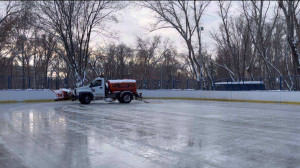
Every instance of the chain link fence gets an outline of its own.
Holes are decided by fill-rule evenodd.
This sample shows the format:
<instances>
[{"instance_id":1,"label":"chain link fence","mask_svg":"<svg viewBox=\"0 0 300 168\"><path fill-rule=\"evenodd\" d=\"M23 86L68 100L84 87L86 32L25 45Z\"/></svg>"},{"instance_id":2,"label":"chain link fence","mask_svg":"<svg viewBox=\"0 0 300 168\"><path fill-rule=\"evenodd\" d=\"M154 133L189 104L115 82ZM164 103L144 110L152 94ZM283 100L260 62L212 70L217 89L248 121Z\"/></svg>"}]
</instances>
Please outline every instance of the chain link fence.
<instances>
[{"instance_id":1,"label":"chain link fence","mask_svg":"<svg viewBox=\"0 0 300 168\"><path fill-rule=\"evenodd\" d=\"M61 88L68 88L70 87L68 84L68 80L67 78L61 79L63 78L47 77L39 77L35 78L29 77L9 76L3 77L2 75L0 78L0 89L7 89L5 90L14 89L51 89L53 90Z\"/></svg>"},{"instance_id":2,"label":"chain link fence","mask_svg":"<svg viewBox=\"0 0 300 168\"><path fill-rule=\"evenodd\" d=\"M237 79L227 78L221 78L215 79L209 78L205 78L200 82L194 79L178 79L174 78L171 80L149 79L141 80L137 80L138 89L147 89L151 90L162 89L178 89L182 90L189 89L199 90L201 88L204 90L248 90L247 89L250 81L255 81L250 84L254 84L254 82L260 86L257 90L300 90L300 76L287 76L283 77L279 76L280 77L263 77L241 78ZM0 89L50 89L54 90L62 88L75 88L75 82L67 78L49 77L35 77L37 78L30 77L8 76L0 76ZM222 89L218 87L220 84L225 85ZM232 86L235 85L235 87Z\"/></svg>"}]
</instances>

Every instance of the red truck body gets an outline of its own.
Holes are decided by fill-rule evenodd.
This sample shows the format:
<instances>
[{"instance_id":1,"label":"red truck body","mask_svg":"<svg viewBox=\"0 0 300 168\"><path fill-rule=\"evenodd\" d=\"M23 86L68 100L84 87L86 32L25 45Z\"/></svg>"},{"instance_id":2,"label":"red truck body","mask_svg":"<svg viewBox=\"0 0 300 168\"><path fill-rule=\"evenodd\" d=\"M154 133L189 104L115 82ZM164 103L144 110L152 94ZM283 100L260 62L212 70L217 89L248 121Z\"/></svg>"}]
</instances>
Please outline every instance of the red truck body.
<instances>
[{"instance_id":1,"label":"red truck body","mask_svg":"<svg viewBox=\"0 0 300 168\"><path fill-rule=\"evenodd\" d=\"M127 91L131 91L132 93L137 94L137 88L136 81L134 80L108 80L107 82L109 91L112 93L119 92Z\"/></svg>"}]
</instances>

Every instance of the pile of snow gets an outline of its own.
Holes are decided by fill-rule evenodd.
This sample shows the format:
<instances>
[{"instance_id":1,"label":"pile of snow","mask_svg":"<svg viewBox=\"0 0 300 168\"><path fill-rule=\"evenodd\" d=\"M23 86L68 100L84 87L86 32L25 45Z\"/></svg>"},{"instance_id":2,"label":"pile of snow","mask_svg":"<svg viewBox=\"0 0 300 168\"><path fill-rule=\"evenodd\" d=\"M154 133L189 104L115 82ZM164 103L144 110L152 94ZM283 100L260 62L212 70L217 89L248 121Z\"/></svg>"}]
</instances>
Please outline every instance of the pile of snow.
<instances>
[{"instance_id":1,"label":"pile of snow","mask_svg":"<svg viewBox=\"0 0 300 168\"><path fill-rule=\"evenodd\" d=\"M56 100L66 100L70 99L70 98L72 91L72 90L64 88L57 90L53 90L53 91L56 95L55 101Z\"/></svg>"},{"instance_id":2,"label":"pile of snow","mask_svg":"<svg viewBox=\"0 0 300 168\"><path fill-rule=\"evenodd\" d=\"M63 89L59 89L64 92L71 93L73 91L71 89L61 88Z\"/></svg>"},{"instance_id":3,"label":"pile of snow","mask_svg":"<svg viewBox=\"0 0 300 168\"><path fill-rule=\"evenodd\" d=\"M107 80L111 83L136 83L136 80L128 79L125 79L121 80Z\"/></svg>"},{"instance_id":4,"label":"pile of snow","mask_svg":"<svg viewBox=\"0 0 300 168\"><path fill-rule=\"evenodd\" d=\"M111 98L106 98L105 101L108 102L113 102L113 99Z\"/></svg>"}]
</instances>

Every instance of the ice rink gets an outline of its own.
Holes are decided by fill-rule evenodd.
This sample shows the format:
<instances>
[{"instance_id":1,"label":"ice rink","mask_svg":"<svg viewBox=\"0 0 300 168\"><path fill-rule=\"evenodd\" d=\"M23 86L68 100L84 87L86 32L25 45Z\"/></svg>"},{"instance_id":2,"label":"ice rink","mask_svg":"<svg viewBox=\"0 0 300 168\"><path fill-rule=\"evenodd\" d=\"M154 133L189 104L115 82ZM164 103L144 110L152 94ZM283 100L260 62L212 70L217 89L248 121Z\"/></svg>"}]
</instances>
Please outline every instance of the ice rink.
<instances>
[{"instance_id":1,"label":"ice rink","mask_svg":"<svg viewBox=\"0 0 300 168\"><path fill-rule=\"evenodd\" d=\"M7 104L0 104L0 168L9 167L48 168L83 167L113 167L140 167L144 168L165 167L240 168L254 167L267 168L295 168L300 167L300 105L223 102L176 100L146 100L150 103L135 101L129 104L109 103L101 101L86 105L82 105L77 102L25 103Z\"/></svg>"}]
</instances>

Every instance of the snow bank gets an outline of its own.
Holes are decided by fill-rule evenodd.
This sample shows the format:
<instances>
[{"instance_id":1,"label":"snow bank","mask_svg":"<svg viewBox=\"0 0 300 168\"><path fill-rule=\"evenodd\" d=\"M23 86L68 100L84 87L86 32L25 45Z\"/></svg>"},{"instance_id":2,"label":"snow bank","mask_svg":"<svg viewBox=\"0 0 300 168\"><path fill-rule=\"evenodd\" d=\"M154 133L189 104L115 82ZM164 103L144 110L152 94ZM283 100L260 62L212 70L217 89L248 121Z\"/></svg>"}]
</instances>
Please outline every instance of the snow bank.
<instances>
[{"instance_id":1,"label":"snow bank","mask_svg":"<svg viewBox=\"0 0 300 168\"><path fill-rule=\"evenodd\" d=\"M29 89L27 90L0 90L0 102L3 101L23 101L40 100L54 100L56 96L56 94L51 90L35 90Z\"/></svg>"},{"instance_id":2,"label":"snow bank","mask_svg":"<svg viewBox=\"0 0 300 168\"><path fill-rule=\"evenodd\" d=\"M147 98L196 98L214 100L231 100L252 101L273 102L300 103L300 92L292 91L207 91L193 90L195 91L189 90L138 90L138 93L142 93L143 97Z\"/></svg>"}]
</instances>

